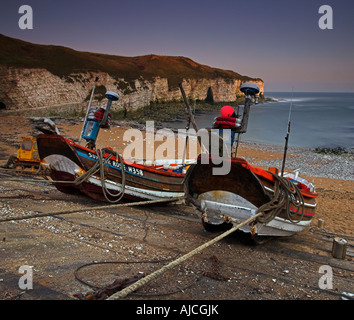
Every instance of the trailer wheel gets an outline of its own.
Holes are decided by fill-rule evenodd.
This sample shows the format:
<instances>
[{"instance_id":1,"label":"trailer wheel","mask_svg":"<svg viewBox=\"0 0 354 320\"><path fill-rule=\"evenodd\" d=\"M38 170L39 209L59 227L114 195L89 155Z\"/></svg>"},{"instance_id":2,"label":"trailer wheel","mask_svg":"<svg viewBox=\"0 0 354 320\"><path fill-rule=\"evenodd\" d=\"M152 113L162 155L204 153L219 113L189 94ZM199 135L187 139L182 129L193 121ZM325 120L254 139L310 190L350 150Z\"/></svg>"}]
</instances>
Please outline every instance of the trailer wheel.
<instances>
[{"instance_id":1,"label":"trailer wheel","mask_svg":"<svg viewBox=\"0 0 354 320\"><path fill-rule=\"evenodd\" d=\"M202 222L203 226L206 231L211 232L227 231L227 230L231 229L232 225L231 223L224 222L220 224L213 224L206 222L202 217Z\"/></svg>"}]
</instances>

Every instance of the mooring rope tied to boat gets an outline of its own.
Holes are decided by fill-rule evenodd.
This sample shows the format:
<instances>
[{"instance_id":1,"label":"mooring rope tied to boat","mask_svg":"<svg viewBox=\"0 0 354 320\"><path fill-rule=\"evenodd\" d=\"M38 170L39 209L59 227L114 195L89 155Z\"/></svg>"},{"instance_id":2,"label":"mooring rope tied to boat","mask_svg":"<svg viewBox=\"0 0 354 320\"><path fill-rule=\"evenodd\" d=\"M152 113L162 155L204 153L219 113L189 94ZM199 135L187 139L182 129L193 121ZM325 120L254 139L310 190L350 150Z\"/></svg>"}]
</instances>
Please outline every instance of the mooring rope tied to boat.
<instances>
[{"instance_id":1,"label":"mooring rope tied to boat","mask_svg":"<svg viewBox=\"0 0 354 320\"><path fill-rule=\"evenodd\" d=\"M70 184L79 185L87 181L91 177L99 171L103 194L106 200L111 203L116 203L120 201L124 195L126 182L125 172L123 164L123 156L114 151L106 148L101 149L97 150L97 155L98 155L96 163L88 170L84 173L72 181L61 181L49 180L27 179L26 180L20 179L0 179L3 181L10 181L29 182L27 183L36 182L40 182L54 184ZM115 156L118 163L118 159L121 166L122 177L122 181L119 185L121 186L121 190L115 194L110 192L106 184L104 168L105 164L114 156ZM110 154L106 157L103 157L106 153Z\"/></svg>"},{"instance_id":2,"label":"mooring rope tied to boat","mask_svg":"<svg viewBox=\"0 0 354 320\"><path fill-rule=\"evenodd\" d=\"M123 157L116 152L106 148L103 148L97 151L98 158L94 166L93 166L83 174L75 179L73 182L76 185L82 184L82 183L87 181L88 179L99 171L100 175L100 179L102 186L102 190L105 198L108 202L112 203L116 203L120 201L124 195L126 182L124 166L123 165ZM122 182L120 183L121 189L118 193L114 194L109 191L106 185L104 169L105 164L114 156L118 159L121 167L122 177ZM105 153L110 153L106 158L104 157ZM114 199L112 201L109 196Z\"/></svg>"},{"instance_id":3,"label":"mooring rope tied to boat","mask_svg":"<svg viewBox=\"0 0 354 320\"><path fill-rule=\"evenodd\" d=\"M272 220L284 209L286 210L287 216L290 222L294 223L298 223L302 221L304 214L304 209L305 203L304 198L301 192L297 186L290 180L284 177L277 174L271 172L274 178L274 194L270 202L267 203L259 208L261 210L265 213L263 216L258 218L257 221L264 224L269 222ZM292 205L296 208L296 211L292 211L289 206ZM293 218L297 215L301 216L297 219Z\"/></svg>"},{"instance_id":4,"label":"mooring rope tied to boat","mask_svg":"<svg viewBox=\"0 0 354 320\"><path fill-rule=\"evenodd\" d=\"M259 207L256 212L255 215L233 227L227 231L209 241L163 267L147 276L137 281L133 284L107 298L107 300L116 300L121 299L158 277L167 271L173 268L208 247L216 243L245 225L256 221L263 223L267 223L274 219L280 211L284 209L284 205L287 204L287 211L290 211L289 204L293 202L291 195L300 193L300 205L295 205L299 208L301 206L303 209L304 203L301 193L296 186L288 179L275 175L275 190L273 198L268 202ZM302 220L303 211L300 218ZM288 213L290 219L292 215ZM298 222L299 220L294 221Z\"/></svg>"},{"instance_id":5,"label":"mooring rope tied to boat","mask_svg":"<svg viewBox=\"0 0 354 320\"><path fill-rule=\"evenodd\" d=\"M139 288L145 285L149 282L155 279L169 270L180 264L210 246L221 240L230 234L234 232L243 226L253 221L262 215L263 215L263 212L259 212L252 217L233 227L227 231L216 237L179 258L173 261L152 273L137 281L133 284L122 290L110 296L105 300L118 300L123 298L135 291Z\"/></svg>"},{"instance_id":6,"label":"mooring rope tied to boat","mask_svg":"<svg viewBox=\"0 0 354 320\"><path fill-rule=\"evenodd\" d=\"M98 210L111 209L122 207L136 206L154 204L168 202L176 202L182 200L186 198L185 196L181 197L163 199L153 200L134 202L114 204L102 206L99 206L88 208L75 209L59 211L44 213L40 213L36 214L17 217L11 217L0 219L0 223L5 222L22 220L34 218L39 218L49 216L68 214L81 212Z\"/></svg>"}]
</instances>

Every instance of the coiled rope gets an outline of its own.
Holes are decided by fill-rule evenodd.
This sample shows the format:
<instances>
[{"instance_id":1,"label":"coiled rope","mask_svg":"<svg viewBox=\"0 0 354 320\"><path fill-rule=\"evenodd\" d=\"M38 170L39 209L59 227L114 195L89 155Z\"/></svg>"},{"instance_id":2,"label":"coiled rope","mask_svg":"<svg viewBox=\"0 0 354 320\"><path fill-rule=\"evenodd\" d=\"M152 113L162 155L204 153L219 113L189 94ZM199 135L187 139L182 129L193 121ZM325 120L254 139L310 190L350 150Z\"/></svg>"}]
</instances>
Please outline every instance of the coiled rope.
<instances>
[{"instance_id":1,"label":"coiled rope","mask_svg":"<svg viewBox=\"0 0 354 320\"><path fill-rule=\"evenodd\" d=\"M267 203L259 207L258 211L265 213L263 215L257 218L257 222L266 224L275 218L285 208L287 215L288 219L293 223L298 223L303 220L304 208L304 199L302 194L298 187L290 180L281 176L277 174L271 173L274 178L274 194L271 200ZM296 211L290 209L291 205L295 207ZM296 219L295 216L301 216Z\"/></svg>"}]
</instances>

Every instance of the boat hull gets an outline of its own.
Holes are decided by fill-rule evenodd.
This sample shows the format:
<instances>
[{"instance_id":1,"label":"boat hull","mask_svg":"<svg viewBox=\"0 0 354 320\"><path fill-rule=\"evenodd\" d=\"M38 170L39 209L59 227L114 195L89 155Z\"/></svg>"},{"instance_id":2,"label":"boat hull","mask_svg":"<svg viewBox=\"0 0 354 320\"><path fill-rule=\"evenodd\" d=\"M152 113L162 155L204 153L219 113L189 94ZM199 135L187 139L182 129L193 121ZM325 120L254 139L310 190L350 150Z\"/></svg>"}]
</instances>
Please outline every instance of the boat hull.
<instances>
[{"instance_id":1,"label":"boat hull","mask_svg":"<svg viewBox=\"0 0 354 320\"><path fill-rule=\"evenodd\" d=\"M274 187L276 182L273 175L268 171L251 166L246 160L238 158L231 158L231 169L229 174L225 176L212 174L214 165L210 162L206 164L197 163L188 170L186 179L187 183L186 193L196 210L200 215L205 226L221 226L227 223L238 224L250 218L256 214L258 208L271 200L274 194ZM301 192L304 202L304 209L301 215L297 213L297 208L290 204L290 217L287 209L285 206L274 219L266 223L257 222L256 224L248 225L241 228L242 231L263 236L289 236L302 231L309 226L315 213L317 193L303 190Z\"/></svg>"},{"instance_id":2,"label":"boat hull","mask_svg":"<svg viewBox=\"0 0 354 320\"><path fill-rule=\"evenodd\" d=\"M98 160L98 154L96 150L89 149L79 145L74 142L59 135L41 134L38 138L38 147L39 155L43 163L50 167L51 171L51 178L56 181L55 185L59 191L72 194L73 193L84 194L94 199L102 201L114 201L116 198L103 191L103 184L112 195L118 195L122 190L122 166L124 169L125 176L124 193L122 200L126 199L139 201L144 200L156 200L170 198L180 197L184 195L184 174L180 173L165 171L161 168L156 168L140 165L136 163L123 160L123 166L117 158L113 156L107 161L108 153L104 155L103 159L107 160L104 166L104 180L101 178L99 173L93 174L80 183L76 184L73 182L79 177L95 165Z\"/></svg>"}]
</instances>

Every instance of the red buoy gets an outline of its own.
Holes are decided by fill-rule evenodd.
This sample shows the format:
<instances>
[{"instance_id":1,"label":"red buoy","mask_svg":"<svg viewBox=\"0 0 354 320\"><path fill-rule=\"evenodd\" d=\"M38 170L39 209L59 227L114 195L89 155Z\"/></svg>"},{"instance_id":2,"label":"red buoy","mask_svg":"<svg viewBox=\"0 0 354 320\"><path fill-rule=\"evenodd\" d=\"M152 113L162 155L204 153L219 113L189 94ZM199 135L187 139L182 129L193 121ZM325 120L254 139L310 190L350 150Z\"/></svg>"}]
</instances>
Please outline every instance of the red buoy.
<instances>
[{"instance_id":1,"label":"red buoy","mask_svg":"<svg viewBox=\"0 0 354 320\"><path fill-rule=\"evenodd\" d=\"M233 107L229 106L223 106L220 111L223 118L224 117L230 117L234 116L234 114L235 112Z\"/></svg>"}]
</instances>

